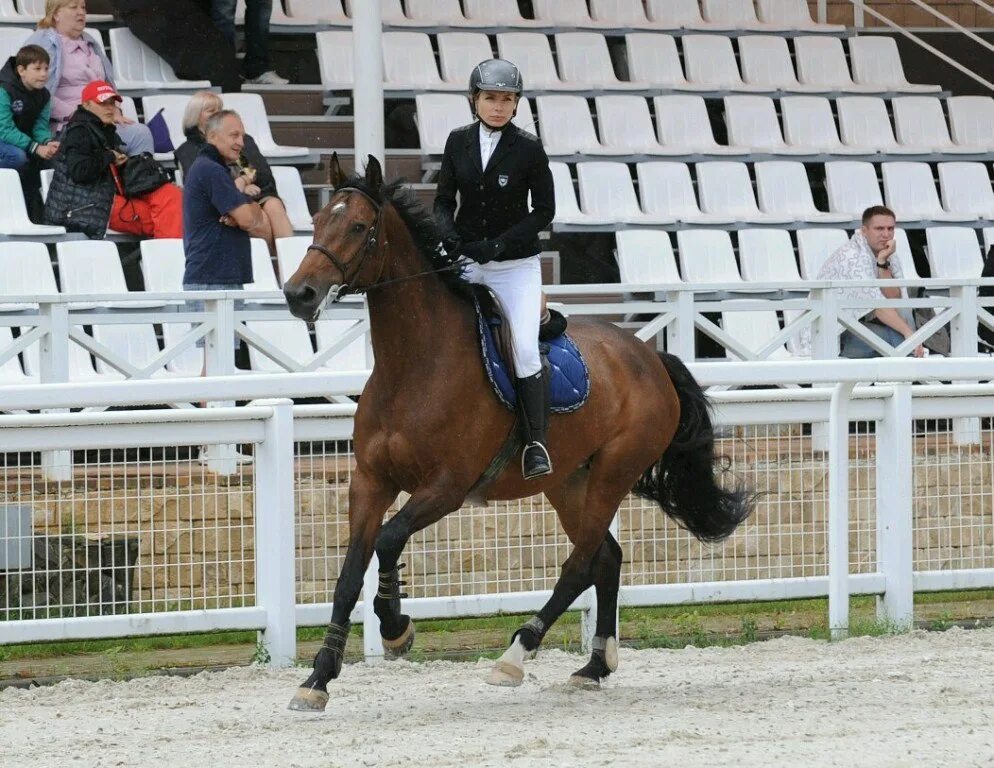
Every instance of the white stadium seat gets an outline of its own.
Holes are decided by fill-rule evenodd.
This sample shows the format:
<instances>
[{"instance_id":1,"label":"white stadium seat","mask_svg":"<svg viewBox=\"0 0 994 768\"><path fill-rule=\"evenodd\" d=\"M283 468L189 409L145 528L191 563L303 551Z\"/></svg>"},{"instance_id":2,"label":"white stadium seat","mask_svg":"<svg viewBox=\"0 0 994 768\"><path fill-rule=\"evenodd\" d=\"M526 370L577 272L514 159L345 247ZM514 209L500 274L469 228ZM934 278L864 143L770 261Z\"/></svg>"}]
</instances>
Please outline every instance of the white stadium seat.
<instances>
[{"instance_id":1,"label":"white stadium seat","mask_svg":"<svg viewBox=\"0 0 994 768\"><path fill-rule=\"evenodd\" d=\"M0 364L0 386L15 385L22 385L38 383L39 379L37 374L31 375L27 374L22 366L19 355L15 355ZM14 342L12 328L8 326L0 326L0 353L4 352L12 346Z\"/></svg>"},{"instance_id":2,"label":"white stadium seat","mask_svg":"<svg viewBox=\"0 0 994 768\"><path fill-rule=\"evenodd\" d=\"M127 27L116 27L109 30L111 54L114 64L115 84L119 90L179 90L192 91L212 87L209 80L182 80L178 78L170 65L136 36Z\"/></svg>"},{"instance_id":3,"label":"white stadium seat","mask_svg":"<svg viewBox=\"0 0 994 768\"><path fill-rule=\"evenodd\" d=\"M274 267L268 247L263 239L257 238L250 238L253 281L244 285L244 291L277 291L281 289ZM276 299L254 299L255 303L276 304L284 303L283 297Z\"/></svg>"},{"instance_id":4,"label":"white stadium seat","mask_svg":"<svg viewBox=\"0 0 994 768\"><path fill-rule=\"evenodd\" d=\"M743 282L738 270L729 231L721 230L678 230L677 241L680 271L684 281L688 283L732 283Z\"/></svg>"},{"instance_id":5,"label":"white stadium seat","mask_svg":"<svg viewBox=\"0 0 994 768\"><path fill-rule=\"evenodd\" d=\"M590 0L590 14L592 19L603 24L609 24L621 28L643 28L655 26L646 15L642 0Z\"/></svg>"},{"instance_id":6,"label":"white stadium seat","mask_svg":"<svg viewBox=\"0 0 994 768\"><path fill-rule=\"evenodd\" d=\"M143 239L140 244L142 258L141 263L146 291L153 293L174 293L182 291L185 258L182 239L163 239ZM189 376L200 376L204 367L204 353L202 348L191 345L165 365L167 369L180 375ZM193 325L187 321L186 322L162 323L163 341L167 349L172 347L191 331ZM183 304L183 301L170 301L169 304Z\"/></svg>"},{"instance_id":7,"label":"white stadium seat","mask_svg":"<svg viewBox=\"0 0 994 768\"><path fill-rule=\"evenodd\" d=\"M674 150L682 150L688 153L699 153L711 155L744 155L750 152L749 147L742 147L719 145L715 140L704 99L700 96L690 95L668 95L654 97L654 109L656 117L658 138L661 144Z\"/></svg>"},{"instance_id":8,"label":"white stadium seat","mask_svg":"<svg viewBox=\"0 0 994 768\"><path fill-rule=\"evenodd\" d=\"M952 138L957 144L983 147L987 152L994 151L994 97L986 96L955 96L947 99Z\"/></svg>"},{"instance_id":9,"label":"white stadium seat","mask_svg":"<svg viewBox=\"0 0 994 768\"><path fill-rule=\"evenodd\" d=\"M554 34L561 76L564 82L571 83L593 89L620 90L631 89L644 90L650 87L648 83L623 81L619 80L615 74L605 37L601 34L593 32L564 32Z\"/></svg>"},{"instance_id":10,"label":"white stadium seat","mask_svg":"<svg viewBox=\"0 0 994 768\"><path fill-rule=\"evenodd\" d=\"M586 86L575 83L565 83L557 72L548 37L539 32L506 32L497 34L498 53L500 57L514 62L520 71L525 90L583 90Z\"/></svg>"},{"instance_id":11,"label":"white stadium seat","mask_svg":"<svg viewBox=\"0 0 994 768\"><path fill-rule=\"evenodd\" d=\"M242 119L246 133L253 137L261 152L268 160L308 156L309 151L307 147L286 146L277 144L273 138L265 106L261 94L244 92L242 93L223 93L222 97L225 108L237 111Z\"/></svg>"},{"instance_id":12,"label":"white stadium seat","mask_svg":"<svg viewBox=\"0 0 994 768\"><path fill-rule=\"evenodd\" d=\"M752 223L782 224L794 221L793 215L763 212L758 208L748 169L745 163L726 161L699 162L696 167L701 208L705 212L731 217L735 220Z\"/></svg>"},{"instance_id":13,"label":"white stadium seat","mask_svg":"<svg viewBox=\"0 0 994 768\"><path fill-rule=\"evenodd\" d=\"M663 283L680 283L681 279L677 268L671 240L668 232L657 230L641 230L633 229L616 232L616 255L621 283L640 285L649 285Z\"/></svg>"},{"instance_id":14,"label":"white stadium seat","mask_svg":"<svg viewBox=\"0 0 994 768\"><path fill-rule=\"evenodd\" d=\"M183 113L190 98L189 94L161 94L142 97L142 104L146 122L161 111L169 133L170 140L176 149L186 141L182 126Z\"/></svg>"},{"instance_id":15,"label":"white stadium seat","mask_svg":"<svg viewBox=\"0 0 994 768\"><path fill-rule=\"evenodd\" d=\"M736 222L733 216L702 212L698 203L690 173L690 167L683 162L643 162L637 164L637 175L639 183L639 190L643 209L649 213L675 217L679 221L689 223L726 225Z\"/></svg>"},{"instance_id":16,"label":"white stadium seat","mask_svg":"<svg viewBox=\"0 0 994 768\"><path fill-rule=\"evenodd\" d=\"M563 162L550 162L550 169L554 184L556 208L554 222L560 224L576 224L601 225L617 223L608 216L596 216L581 210L578 203L569 167Z\"/></svg>"},{"instance_id":17,"label":"white stadium seat","mask_svg":"<svg viewBox=\"0 0 994 768\"><path fill-rule=\"evenodd\" d=\"M609 95L595 97L595 105L602 142L606 147L630 154L672 154L673 150L660 144L657 139L646 98L635 95Z\"/></svg>"},{"instance_id":18,"label":"white stadium seat","mask_svg":"<svg viewBox=\"0 0 994 768\"><path fill-rule=\"evenodd\" d=\"M825 163L826 187L830 211L850 214L853 219L860 219L864 210L871 206L883 204L883 198L881 194L874 165L868 162L858 161L831 161Z\"/></svg>"},{"instance_id":19,"label":"white stadium seat","mask_svg":"<svg viewBox=\"0 0 994 768\"><path fill-rule=\"evenodd\" d=\"M353 52L353 42L351 30L330 30L316 32L317 54L320 77L322 86L326 91L351 90L354 83Z\"/></svg>"},{"instance_id":20,"label":"white stadium seat","mask_svg":"<svg viewBox=\"0 0 994 768\"><path fill-rule=\"evenodd\" d=\"M313 239L309 236L296 236L277 240L276 244L278 265L280 274L283 278L282 282L286 282L299 268Z\"/></svg>"},{"instance_id":21,"label":"white stadium seat","mask_svg":"<svg viewBox=\"0 0 994 768\"><path fill-rule=\"evenodd\" d=\"M730 38L719 35L703 34L691 34L682 37L686 74L688 81L696 86L713 90L746 91L769 90L759 86L750 85L744 82L739 72L738 66Z\"/></svg>"},{"instance_id":22,"label":"white stadium seat","mask_svg":"<svg viewBox=\"0 0 994 768\"><path fill-rule=\"evenodd\" d=\"M980 276L983 266L983 255L974 229L965 227L928 227L926 231L927 255L932 278L975 278Z\"/></svg>"},{"instance_id":23,"label":"white stadium seat","mask_svg":"<svg viewBox=\"0 0 994 768\"><path fill-rule=\"evenodd\" d=\"M47 236L63 235L67 232L63 226L39 225L32 223L28 215L18 171L11 169L0 169L0 235L48 237Z\"/></svg>"},{"instance_id":24,"label":"white stadium seat","mask_svg":"<svg viewBox=\"0 0 994 768\"><path fill-rule=\"evenodd\" d=\"M28 14L21 11L16 7L14 0L0 0L0 25L17 24L23 25L28 24L34 25L42 18L33 14ZM30 35L30 30L24 27L26 33ZM9 55L4 53L4 61Z\"/></svg>"},{"instance_id":25,"label":"white stadium seat","mask_svg":"<svg viewBox=\"0 0 994 768\"><path fill-rule=\"evenodd\" d=\"M764 22L783 25L795 30L806 30L826 32L845 32L845 25L823 24L814 21L811 16L810 9L806 0L757 0L757 14L760 20Z\"/></svg>"},{"instance_id":26,"label":"white stadium seat","mask_svg":"<svg viewBox=\"0 0 994 768\"><path fill-rule=\"evenodd\" d=\"M12 27L0 26L0 56L5 63L10 56L14 56L24 43L33 31L25 27Z\"/></svg>"},{"instance_id":27,"label":"white stadium seat","mask_svg":"<svg viewBox=\"0 0 994 768\"><path fill-rule=\"evenodd\" d=\"M283 14L280 2L274 2L272 11L271 24L276 25L320 24L335 25L348 25L352 22L345 13L339 0L285 0L287 7L287 13ZM381 0L381 6L384 22L392 17L391 8L395 9L400 6L399 2L388 2ZM240 6L243 0L239 0Z\"/></svg>"},{"instance_id":28,"label":"white stadium seat","mask_svg":"<svg viewBox=\"0 0 994 768\"><path fill-rule=\"evenodd\" d=\"M920 278L917 269L906 231L898 227L895 230L895 239L896 243L895 256L899 261L905 278Z\"/></svg>"},{"instance_id":29,"label":"white stadium seat","mask_svg":"<svg viewBox=\"0 0 994 768\"><path fill-rule=\"evenodd\" d=\"M485 34L474 32L446 32L437 35L439 62L442 80L451 85L458 85L460 89L465 89L469 74L478 63L493 57L489 39Z\"/></svg>"},{"instance_id":30,"label":"white stadium seat","mask_svg":"<svg viewBox=\"0 0 994 768\"><path fill-rule=\"evenodd\" d=\"M797 78L786 39L780 36L766 35L748 35L738 38L741 71L743 80L750 86L772 90L791 91L820 91L821 87L801 84Z\"/></svg>"},{"instance_id":31,"label":"white stadium seat","mask_svg":"<svg viewBox=\"0 0 994 768\"><path fill-rule=\"evenodd\" d=\"M592 20L590 14L586 0L531 0L535 19L549 26L564 27L587 28L601 26L599 22Z\"/></svg>"},{"instance_id":32,"label":"white stadium seat","mask_svg":"<svg viewBox=\"0 0 994 768\"><path fill-rule=\"evenodd\" d=\"M537 136L538 130L535 118L532 111L529 99L525 97L521 97L518 102L517 109L512 121L516 126L524 130Z\"/></svg>"},{"instance_id":33,"label":"white stadium seat","mask_svg":"<svg viewBox=\"0 0 994 768\"><path fill-rule=\"evenodd\" d=\"M444 152L445 143L450 132L454 129L472 122L472 116L468 100L465 96L454 94L419 94L415 97L418 131L422 154L431 156L440 155Z\"/></svg>"},{"instance_id":34,"label":"white stadium seat","mask_svg":"<svg viewBox=\"0 0 994 768\"><path fill-rule=\"evenodd\" d=\"M882 98L866 96L844 96L836 99L836 106L838 110L842 142L852 147L893 154L928 154L931 148L920 146L898 143L892 129L885 102Z\"/></svg>"},{"instance_id":35,"label":"white stadium seat","mask_svg":"<svg viewBox=\"0 0 994 768\"><path fill-rule=\"evenodd\" d=\"M986 165L978 162L949 162L938 164L938 174L943 206L948 211L969 214L979 218L994 220L994 193Z\"/></svg>"},{"instance_id":36,"label":"white stadium seat","mask_svg":"<svg viewBox=\"0 0 994 768\"><path fill-rule=\"evenodd\" d=\"M417 21L431 22L432 26L474 26L475 23L467 19L463 14L459 0L406 0L406 8L408 17Z\"/></svg>"},{"instance_id":37,"label":"white stadium seat","mask_svg":"<svg viewBox=\"0 0 994 768\"><path fill-rule=\"evenodd\" d=\"M736 146L745 146L756 152L796 155L808 155L817 154L818 150L811 147L789 145L784 141L773 100L769 97L750 95L736 95L724 97L725 117L729 142Z\"/></svg>"},{"instance_id":38,"label":"white stadium seat","mask_svg":"<svg viewBox=\"0 0 994 768\"><path fill-rule=\"evenodd\" d=\"M816 280L825 260L849 240L849 236L844 229L802 229L797 231L798 252L800 267L800 274L804 280Z\"/></svg>"},{"instance_id":39,"label":"white stadium seat","mask_svg":"<svg viewBox=\"0 0 994 768\"><path fill-rule=\"evenodd\" d=\"M908 81L905 75L896 43L893 37L879 35L862 35L848 40L853 75L855 82L865 85L874 86L887 91L927 93L935 93L942 90L939 85L913 84Z\"/></svg>"},{"instance_id":40,"label":"white stadium seat","mask_svg":"<svg viewBox=\"0 0 994 768\"><path fill-rule=\"evenodd\" d=\"M723 330L750 353L752 358L746 357L726 347L726 358L736 360L748 359L781 360L791 359L792 355L782 343L760 356L760 353L781 330L776 311L768 309L738 311L722 311L721 316L721 323ZM757 306L762 306L764 302L756 301Z\"/></svg>"},{"instance_id":41,"label":"white stadium seat","mask_svg":"<svg viewBox=\"0 0 994 768\"><path fill-rule=\"evenodd\" d=\"M668 35L640 32L634 32L625 35L627 61L630 77L634 80L651 83L658 88L669 88L687 90L707 90L706 86L692 84L686 79L674 37Z\"/></svg>"},{"instance_id":42,"label":"white stadium seat","mask_svg":"<svg viewBox=\"0 0 994 768\"><path fill-rule=\"evenodd\" d=\"M747 281L774 284L800 281L800 276L789 232L781 229L751 228L738 231L739 258L742 277Z\"/></svg>"},{"instance_id":43,"label":"white stadium seat","mask_svg":"<svg viewBox=\"0 0 994 768\"><path fill-rule=\"evenodd\" d=\"M619 223L646 224L667 224L676 222L672 215L649 214L641 210L628 167L623 163L593 161L577 163L577 173L580 195L580 203L583 209L595 216L604 217Z\"/></svg>"},{"instance_id":44,"label":"white stadium seat","mask_svg":"<svg viewBox=\"0 0 994 768\"><path fill-rule=\"evenodd\" d=\"M698 0L646 0L647 17L658 25L670 28L679 28L697 30L721 31L729 28L715 22L705 21L701 12Z\"/></svg>"},{"instance_id":45,"label":"white stadium seat","mask_svg":"<svg viewBox=\"0 0 994 768\"><path fill-rule=\"evenodd\" d=\"M803 84L820 86L826 90L836 90L842 92L867 92L878 93L885 89L874 86L855 83L849 71L845 53L840 39L826 36L799 36L794 39L796 67L798 78Z\"/></svg>"},{"instance_id":46,"label":"white stadium seat","mask_svg":"<svg viewBox=\"0 0 994 768\"><path fill-rule=\"evenodd\" d=\"M632 154L628 150L605 146L597 138L592 117L586 100L583 96L567 95L547 95L537 97L538 119L546 151L550 156L579 154L602 155L623 155Z\"/></svg>"},{"instance_id":47,"label":"white stadium seat","mask_svg":"<svg viewBox=\"0 0 994 768\"><path fill-rule=\"evenodd\" d=\"M466 90L465 82L456 83L443 81L440 77L430 39L426 33L413 31L394 31L383 33L383 56L384 88L390 90L412 90L416 91L447 90Z\"/></svg>"},{"instance_id":48,"label":"white stadium seat","mask_svg":"<svg viewBox=\"0 0 994 768\"><path fill-rule=\"evenodd\" d=\"M40 19L45 16L46 0L17 0L21 13L36 19ZM102 23L108 23L114 21L113 15L107 14L87 13L86 21L93 24Z\"/></svg>"},{"instance_id":49,"label":"white stadium seat","mask_svg":"<svg viewBox=\"0 0 994 768\"><path fill-rule=\"evenodd\" d=\"M312 215L309 210L299 170L292 166L271 166L278 193L285 206L289 219L295 231L300 232L313 231L313 224Z\"/></svg>"},{"instance_id":50,"label":"white stadium seat","mask_svg":"<svg viewBox=\"0 0 994 768\"><path fill-rule=\"evenodd\" d=\"M829 99L816 96L786 96L780 99L783 122L784 138L788 145L808 147L821 153L836 154L865 154L870 149L859 147L850 147L841 142Z\"/></svg>"},{"instance_id":51,"label":"white stadium seat","mask_svg":"<svg viewBox=\"0 0 994 768\"><path fill-rule=\"evenodd\" d=\"M992 248L994 248L994 227L987 227L983 229L984 247L985 252L989 251Z\"/></svg>"},{"instance_id":52,"label":"white stadium seat","mask_svg":"<svg viewBox=\"0 0 994 768\"><path fill-rule=\"evenodd\" d=\"M947 222L972 221L977 217L967 212L948 212L942 206L934 182L931 168L928 163L908 162L884 162L882 166L882 176L886 203L897 215L899 221L928 220Z\"/></svg>"},{"instance_id":53,"label":"white stadium seat","mask_svg":"<svg viewBox=\"0 0 994 768\"><path fill-rule=\"evenodd\" d=\"M983 147L966 146L953 143L944 116L941 102L937 97L921 96L894 97L891 101L898 142L904 145L927 147L933 151L950 154L963 153L980 153L985 151Z\"/></svg>"},{"instance_id":54,"label":"white stadium seat","mask_svg":"<svg viewBox=\"0 0 994 768\"><path fill-rule=\"evenodd\" d=\"M705 20L717 24L741 30L757 30L784 31L791 29L789 25L785 26L775 22L762 22L757 18L755 8L752 0L701 0L702 13Z\"/></svg>"},{"instance_id":55,"label":"white stadium seat","mask_svg":"<svg viewBox=\"0 0 994 768\"><path fill-rule=\"evenodd\" d=\"M47 248L43 243L23 241L4 243L2 247L3 280L0 280L0 311L19 311L37 307L36 303L7 302L6 297L16 296L56 295L58 291Z\"/></svg>"},{"instance_id":56,"label":"white stadium seat","mask_svg":"<svg viewBox=\"0 0 994 768\"><path fill-rule=\"evenodd\" d=\"M763 212L779 215L792 216L796 221L813 222L848 222L851 217L845 213L827 213L819 211L814 203L811 191L811 184L802 162L792 161L755 162L754 168L756 177L757 195L760 208Z\"/></svg>"},{"instance_id":57,"label":"white stadium seat","mask_svg":"<svg viewBox=\"0 0 994 768\"><path fill-rule=\"evenodd\" d=\"M464 0L464 7L467 18L472 22L479 24L498 25L504 25L516 27L526 27L535 25L535 21L523 19L516 0Z\"/></svg>"}]
</instances>

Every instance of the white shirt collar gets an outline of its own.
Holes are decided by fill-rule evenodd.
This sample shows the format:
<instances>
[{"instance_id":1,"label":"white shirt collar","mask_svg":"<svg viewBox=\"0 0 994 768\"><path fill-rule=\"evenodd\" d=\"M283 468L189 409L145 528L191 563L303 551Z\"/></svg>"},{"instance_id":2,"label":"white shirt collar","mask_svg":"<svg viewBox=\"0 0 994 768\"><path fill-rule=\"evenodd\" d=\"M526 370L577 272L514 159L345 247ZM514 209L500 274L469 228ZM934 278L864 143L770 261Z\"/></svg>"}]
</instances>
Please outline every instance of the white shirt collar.
<instances>
[{"instance_id":1,"label":"white shirt collar","mask_svg":"<svg viewBox=\"0 0 994 768\"><path fill-rule=\"evenodd\" d=\"M486 169L488 162L501 138L503 131L490 129L481 120L479 136L481 155L481 168Z\"/></svg>"}]
</instances>

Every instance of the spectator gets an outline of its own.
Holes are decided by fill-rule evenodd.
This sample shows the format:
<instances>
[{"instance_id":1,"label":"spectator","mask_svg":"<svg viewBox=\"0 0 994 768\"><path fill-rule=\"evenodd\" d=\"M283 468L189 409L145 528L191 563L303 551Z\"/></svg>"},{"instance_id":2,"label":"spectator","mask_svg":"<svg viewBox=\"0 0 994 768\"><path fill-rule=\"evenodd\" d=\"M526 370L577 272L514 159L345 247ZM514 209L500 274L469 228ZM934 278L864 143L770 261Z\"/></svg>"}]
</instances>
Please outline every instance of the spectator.
<instances>
[{"instance_id":1,"label":"spectator","mask_svg":"<svg viewBox=\"0 0 994 768\"><path fill-rule=\"evenodd\" d=\"M110 84L102 81L93 81L82 90L82 101L63 132L60 148L54 159L55 172L45 208L45 223L65 226L70 231L83 232L92 238L103 238L108 226L119 231L152 238L182 238L182 194L174 184L167 183L150 192L128 199L118 193L113 168L123 166L129 159L122 149L114 121L120 97Z\"/></svg>"},{"instance_id":2,"label":"spectator","mask_svg":"<svg viewBox=\"0 0 994 768\"><path fill-rule=\"evenodd\" d=\"M252 137L246 134L243 138L244 145L237 161L227 166L239 189L260 205L268 218L274 238L293 236L293 227L288 217L285 206L279 197L274 177L268 163ZM175 159L186 176L206 142L204 134L206 124L209 118L223 109L222 99L218 94L208 91L200 91L193 95L187 105L182 124L187 140L175 150Z\"/></svg>"},{"instance_id":3,"label":"spectator","mask_svg":"<svg viewBox=\"0 0 994 768\"><path fill-rule=\"evenodd\" d=\"M11 168L19 170L26 203L33 220L40 220L41 207L39 170L47 165L59 147L58 142L54 141L49 129L50 95L46 88L49 59L47 52L39 46L29 45L20 49L15 56L10 57L0 72L0 168Z\"/></svg>"},{"instance_id":4,"label":"spectator","mask_svg":"<svg viewBox=\"0 0 994 768\"><path fill-rule=\"evenodd\" d=\"M272 0L245 0L245 53L242 70L246 82L250 84L277 85L285 85L290 81L280 76L272 68L269 53L270 18L272 13ZM209 5L209 10L215 26L237 51L235 22L236 0L199 0L201 5Z\"/></svg>"},{"instance_id":5,"label":"spectator","mask_svg":"<svg viewBox=\"0 0 994 768\"><path fill-rule=\"evenodd\" d=\"M227 169L230 164L237 161L244 147L244 128L238 113L222 109L207 120L205 128L206 141L185 177L183 192L183 205L185 226L183 235L186 261L183 283L184 290L241 290L245 284L253 281L250 236L266 239L271 253L275 252L271 228L262 208L242 191ZM198 301L193 311L202 311L202 305Z\"/></svg>"},{"instance_id":6,"label":"spectator","mask_svg":"<svg viewBox=\"0 0 994 768\"><path fill-rule=\"evenodd\" d=\"M847 243L829 256L818 273L817 280L834 281L850 280L857 281L869 281L879 279L902 279L904 274L894 239L896 220L894 212L883 206L873 206L865 210L862 217L862 226ZM897 346L914 333L914 322L909 311L885 307L862 312L858 309L842 310L892 346ZM855 287L835 290L844 298L873 300L882 298L902 298L902 288L893 288ZM847 358L865 358L881 356L871 346L848 330L842 334L841 355ZM916 358L924 355L924 346L918 344L912 353Z\"/></svg>"},{"instance_id":7,"label":"spectator","mask_svg":"<svg viewBox=\"0 0 994 768\"><path fill-rule=\"evenodd\" d=\"M80 94L85 85L94 81L104 81L114 86L113 67L98 44L84 33L86 21L86 0L46 0L45 15L39 23L37 31L28 38L27 43L38 45L46 50L50 58L49 76L47 88L52 97L51 116L52 133L57 137L74 115L81 100ZM126 117L115 104L113 123L128 155L154 151L152 136L147 127Z\"/></svg>"}]
</instances>

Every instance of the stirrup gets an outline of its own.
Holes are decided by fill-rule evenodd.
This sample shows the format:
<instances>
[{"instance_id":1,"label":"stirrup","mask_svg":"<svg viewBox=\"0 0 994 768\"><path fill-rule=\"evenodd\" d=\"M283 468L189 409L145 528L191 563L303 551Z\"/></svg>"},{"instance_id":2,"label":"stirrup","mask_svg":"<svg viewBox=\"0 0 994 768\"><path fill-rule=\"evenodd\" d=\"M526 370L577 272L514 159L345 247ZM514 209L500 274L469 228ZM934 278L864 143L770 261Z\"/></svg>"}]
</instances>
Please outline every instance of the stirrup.
<instances>
[{"instance_id":1,"label":"stirrup","mask_svg":"<svg viewBox=\"0 0 994 768\"><path fill-rule=\"evenodd\" d=\"M534 441L525 445L522 451L521 458L522 477L527 480L552 474L553 470L551 458L546 447L542 442ZM540 466L534 469L530 472L526 470L526 461L529 451L540 451L540 457L537 457L538 462L544 460L544 467Z\"/></svg>"}]
</instances>

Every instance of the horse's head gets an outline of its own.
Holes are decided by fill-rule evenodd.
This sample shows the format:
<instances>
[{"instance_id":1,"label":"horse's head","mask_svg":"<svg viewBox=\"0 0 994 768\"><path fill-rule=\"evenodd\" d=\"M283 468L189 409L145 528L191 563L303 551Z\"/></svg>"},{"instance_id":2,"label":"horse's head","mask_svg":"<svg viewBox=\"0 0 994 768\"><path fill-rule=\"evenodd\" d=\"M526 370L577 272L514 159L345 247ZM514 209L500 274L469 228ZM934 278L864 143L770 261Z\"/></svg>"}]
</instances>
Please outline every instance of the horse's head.
<instances>
[{"instance_id":1,"label":"horse's head","mask_svg":"<svg viewBox=\"0 0 994 768\"><path fill-rule=\"evenodd\" d=\"M314 238L297 270L284 284L283 290L291 313L304 320L315 320L326 301L336 301L348 293L363 290L373 284L382 268L378 255L381 251L382 205L360 188L348 186L336 154L331 159L329 183L337 189L328 204L314 218ZM365 187L378 191L383 184L382 169L376 158L369 155L365 173Z\"/></svg>"}]
</instances>

